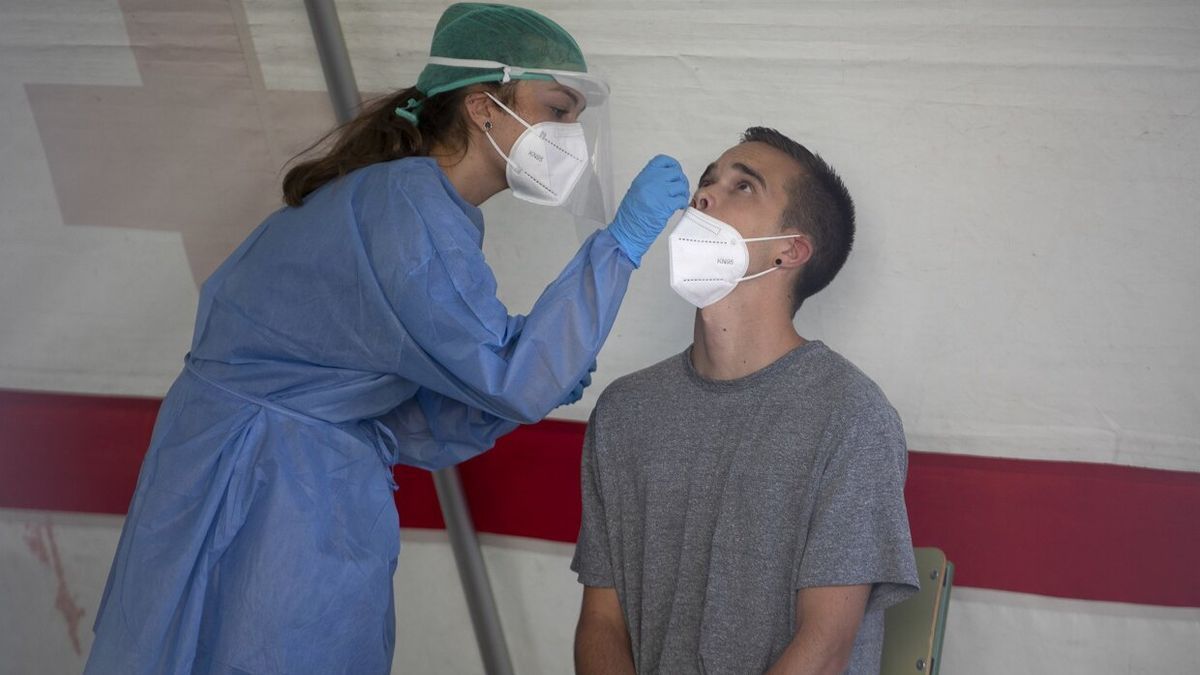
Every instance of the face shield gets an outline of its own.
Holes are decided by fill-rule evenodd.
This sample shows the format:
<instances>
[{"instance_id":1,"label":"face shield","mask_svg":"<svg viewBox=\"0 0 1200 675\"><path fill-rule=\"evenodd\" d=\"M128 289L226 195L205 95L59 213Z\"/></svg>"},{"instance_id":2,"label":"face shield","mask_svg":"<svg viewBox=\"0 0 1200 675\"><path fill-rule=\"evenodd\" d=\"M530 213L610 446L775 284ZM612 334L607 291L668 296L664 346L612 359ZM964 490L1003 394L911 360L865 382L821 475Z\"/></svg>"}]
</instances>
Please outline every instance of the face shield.
<instances>
[{"instance_id":1,"label":"face shield","mask_svg":"<svg viewBox=\"0 0 1200 675\"><path fill-rule=\"evenodd\" d=\"M588 147L588 166L562 206L549 208L526 204L510 196L500 204L493 205L489 202L489 211L501 211L503 219L516 218L520 221L558 219L565 213L571 220L578 239L582 240L610 222L615 213L616 204L613 188L608 100L610 89L602 78L586 72L512 66L495 61L430 57L428 65L494 71L488 76L483 76L477 81L498 81L502 83L524 79L552 80L579 93L587 102L577 121L583 128ZM464 86L460 80L442 90ZM499 80L495 76L495 70L502 71ZM435 89L427 94L431 96L441 92Z\"/></svg>"}]
</instances>

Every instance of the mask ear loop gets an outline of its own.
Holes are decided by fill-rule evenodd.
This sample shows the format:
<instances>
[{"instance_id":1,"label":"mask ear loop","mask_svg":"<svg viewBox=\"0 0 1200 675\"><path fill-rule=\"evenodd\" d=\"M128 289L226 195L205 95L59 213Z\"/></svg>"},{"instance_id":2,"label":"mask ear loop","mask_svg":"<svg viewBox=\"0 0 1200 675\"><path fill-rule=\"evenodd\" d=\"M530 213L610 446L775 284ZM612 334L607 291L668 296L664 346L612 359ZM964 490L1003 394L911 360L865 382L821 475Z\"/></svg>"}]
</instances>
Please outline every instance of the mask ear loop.
<instances>
[{"instance_id":1,"label":"mask ear loop","mask_svg":"<svg viewBox=\"0 0 1200 675\"><path fill-rule=\"evenodd\" d=\"M762 237L742 239L743 242L753 242L775 240L796 238L803 235L785 235ZM752 275L748 275L738 279L737 282L740 282L757 278L778 270L782 268L776 266L772 266L761 272ZM782 262L776 262L777 266Z\"/></svg>"},{"instance_id":2,"label":"mask ear loop","mask_svg":"<svg viewBox=\"0 0 1200 675\"><path fill-rule=\"evenodd\" d=\"M490 93L485 91L484 93L503 110L523 124L528 129L533 128L527 122Z\"/></svg>"},{"instance_id":3,"label":"mask ear loop","mask_svg":"<svg viewBox=\"0 0 1200 675\"><path fill-rule=\"evenodd\" d=\"M772 272L779 270L781 268L774 266L772 266L761 272L752 275L748 275L738 279L738 283L745 281L761 277Z\"/></svg>"},{"instance_id":4,"label":"mask ear loop","mask_svg":"<svg viewBox=\"0 0 1200 675\"><path fill-rule=\"evenodd\" d=\"M523 173L523 169L515 162L500 148L490 133L491 125L491 121L485 123L484 131L487 138L495 150L505 161L512 170ZM528 129L533 129L528 123L488 92L484 92L488 97L507 113L516 119Z\"/></svg>"},{"instance_id":5,"label":"mask ear loop","mask_svg":"<svg viewBox=\"0 0 1200 675\"><path fill-rule=\"evenodd\" d=\"M748 243L751 242L766 241L771 240L790 239L805 236L800 234L793 235L783 235L749 238L748 237L741 240Z\"/></svg>"}]
</instances>

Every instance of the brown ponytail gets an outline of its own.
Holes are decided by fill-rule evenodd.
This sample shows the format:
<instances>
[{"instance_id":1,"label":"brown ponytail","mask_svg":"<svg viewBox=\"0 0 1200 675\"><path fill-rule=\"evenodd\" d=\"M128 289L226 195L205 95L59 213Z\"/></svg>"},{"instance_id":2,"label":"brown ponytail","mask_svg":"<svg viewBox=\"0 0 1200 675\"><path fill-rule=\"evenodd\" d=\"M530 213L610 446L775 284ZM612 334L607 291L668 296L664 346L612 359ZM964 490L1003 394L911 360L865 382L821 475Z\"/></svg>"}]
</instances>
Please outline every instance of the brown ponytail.
<instances>
[{"instance_id":1,"label":"brown ponytail","mask_svg":"<svg viewBox=\"0 0 1200 675\"><path fill-rule=\"evenodd\" d=\"M427 156L434 147L455 154L465 153L469 132L463 101L466 95L482 88L491 91L506 103L511 103L516 82L503 85L489 83L456 89L427 98L415 88L409 88L369 101L358 116L330 132L292 159L297 159L326 144L331 138L335 138L330 149L321 156L300 162L288 170L283 181L283 195L286 205L299 207L308 195L329 182L368 165L414 156ZM395 114L396 108L404 108L410 99L420 100L419 126Z\"/></svg>"}]
</instances>

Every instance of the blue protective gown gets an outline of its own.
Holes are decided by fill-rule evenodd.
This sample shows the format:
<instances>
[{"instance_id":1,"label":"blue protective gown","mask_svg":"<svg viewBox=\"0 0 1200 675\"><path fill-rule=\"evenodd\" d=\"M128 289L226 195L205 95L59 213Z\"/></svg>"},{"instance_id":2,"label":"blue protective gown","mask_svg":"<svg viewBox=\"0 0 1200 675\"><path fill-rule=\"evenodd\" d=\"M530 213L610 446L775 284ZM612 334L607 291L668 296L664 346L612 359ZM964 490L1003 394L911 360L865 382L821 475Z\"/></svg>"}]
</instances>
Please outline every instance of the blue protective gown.
<instances>
[{"instance_id":1,"label":"blue protective gown","mask_svg":"<svg viewBox=\"0 0 1200 675\"><path fill-rule=\"evenodd\" d=\"M633 266L606 230L592 236L526 316L510 316L496 297L496 281L482 254L482 212L461 198L433 160L411 158L364 168L313 193L302 207L280 209L259 226L202 287L191 353L162 405L95 623L96 638L85 673L387 673L395 640L392 577L399 549L399 526L392 495L391 467L397 462L437 470L488 450L500 435L548 414L587 373L613 323Z\"/></svg>"}]
</instances>

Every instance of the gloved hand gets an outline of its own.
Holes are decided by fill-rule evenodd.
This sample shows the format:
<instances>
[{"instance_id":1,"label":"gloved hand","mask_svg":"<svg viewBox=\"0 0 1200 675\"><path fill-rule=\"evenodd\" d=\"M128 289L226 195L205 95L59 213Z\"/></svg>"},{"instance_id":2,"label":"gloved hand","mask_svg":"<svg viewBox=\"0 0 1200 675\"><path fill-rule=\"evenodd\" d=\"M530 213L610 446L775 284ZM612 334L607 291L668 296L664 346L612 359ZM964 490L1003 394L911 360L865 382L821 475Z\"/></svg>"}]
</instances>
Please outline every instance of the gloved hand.
<instances>
[{"instance_id":1,"label":"gloved hand","mask_svg":"<svg viewBox=\"0 0 1200 675\"><path fill-rule=\"evenodd\" d=\"M633 181L619 207L615 218L608 228L622 250L636 266L640 266L641 257L664 228L668 220L676 211L687 207L689 199L689 185L680 165L675 159L665 155L656 155Z\"/></svg>"},{"instance_id":2,"label":"gloved hand","mask_svg":"<svg viewBox=\"0 0 1200 675\"><path fill-rule=\"evenodd\" d=\"M575 403L581 399L584 389L591 384L591 373L596 370L597 365L594 360L588 371L577 385L569 392L567 396L559 405L567 405Z\"/></svg>"}]
</instances>

